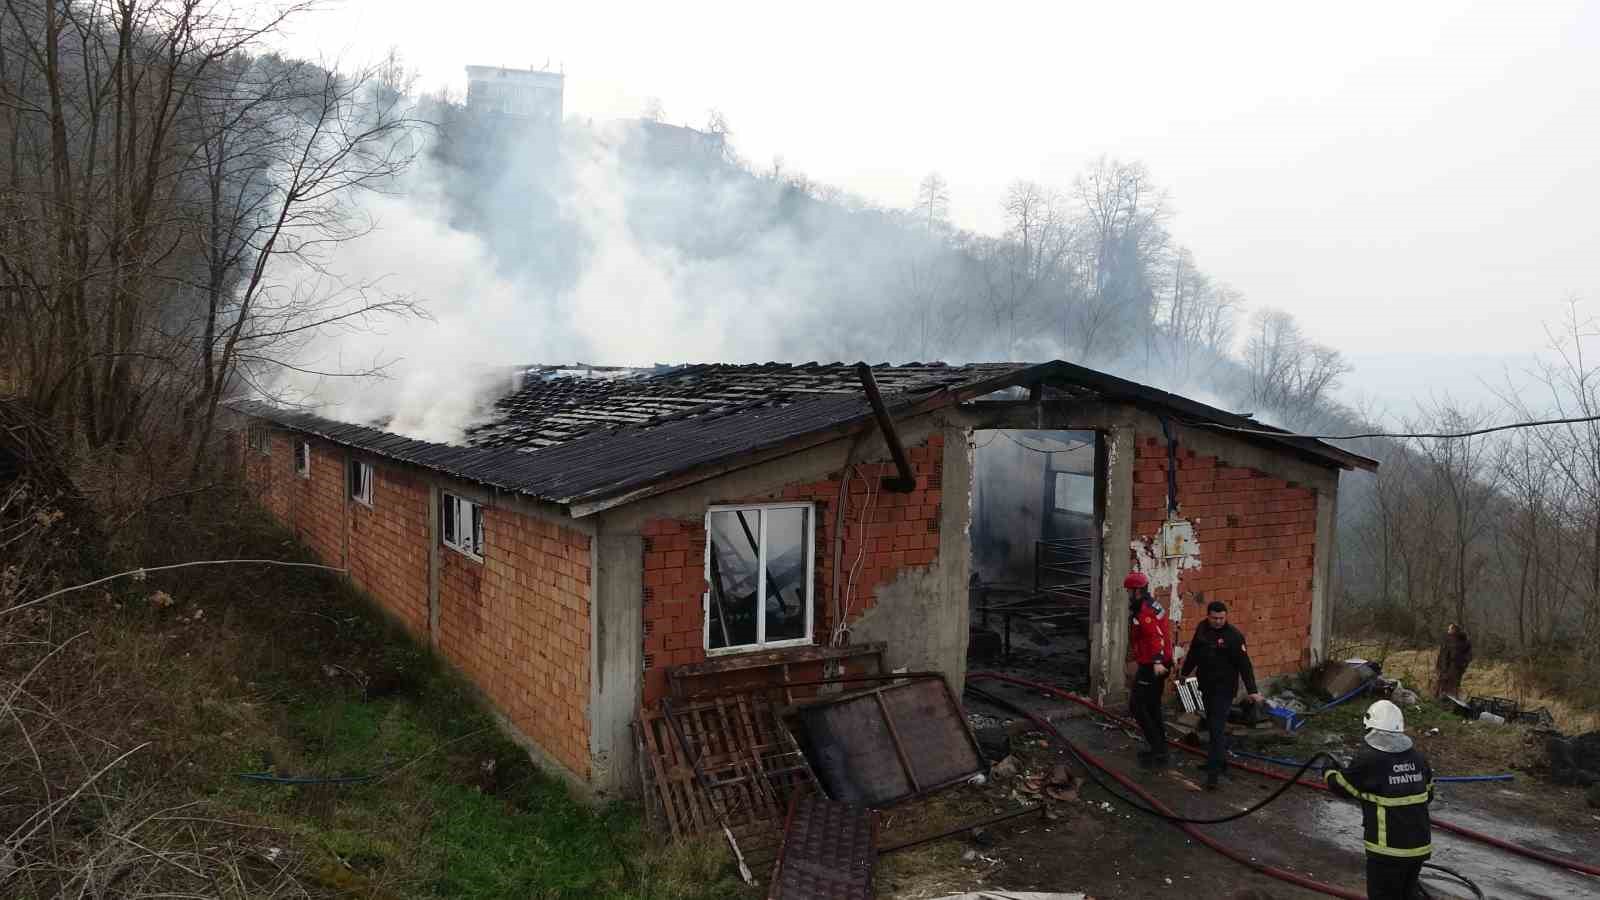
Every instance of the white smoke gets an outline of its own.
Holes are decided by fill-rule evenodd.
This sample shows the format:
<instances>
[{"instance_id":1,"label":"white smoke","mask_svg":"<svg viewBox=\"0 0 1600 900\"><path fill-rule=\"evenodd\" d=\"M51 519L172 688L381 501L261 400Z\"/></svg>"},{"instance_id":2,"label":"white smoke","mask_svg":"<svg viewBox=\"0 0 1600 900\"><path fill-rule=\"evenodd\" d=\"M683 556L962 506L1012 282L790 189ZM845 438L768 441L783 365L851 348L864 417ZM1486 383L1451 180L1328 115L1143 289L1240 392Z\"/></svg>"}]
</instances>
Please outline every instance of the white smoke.
<instances>
[{"instance_id":1,"label":"white smoke","mask_svg":"<svg viewBox=\"0 0 1600 900\"><path fill-rule=\"evenodd\" d=\"M641 125L623 122L597 128L569 121L561 136L560 154L527 164L528 172L475 172L468 176L501 200L532 180L555 199L549 208L512 203L479 212L473 232L455 226L462 174L424 154L394 192L362 199L376 226L369 234L338 246L326 269L347 284L371 284L415 298L428 318L385 318L364 329L328 331L309 342L272 386L273 393L338 420L377 425L426 441L457 442L466 429L489 418L491 402L509 390L514 368L536 363L646 366L656 363L838 360L903 361L920 358L914 328L943 313L927 308L891 309L910 271L937 242L883 213L853 213L808 199L786 217L776 214L786 198L782 183L731 170L659 167L623 157ZM1207 379L1186 375L1147 355L1095 366L1224 408L1237 408ZM545 235L571 243L551 247L556 264L523 265L503 248ZM941 354L951 364L984 359L993 334L977 322L959 354ZM1059 339L1040 331L1019 348L1028 359L1063 357ZM334 379L308 372L360 371L378 365L382 374Z\"/></svg>"}]
</instances>

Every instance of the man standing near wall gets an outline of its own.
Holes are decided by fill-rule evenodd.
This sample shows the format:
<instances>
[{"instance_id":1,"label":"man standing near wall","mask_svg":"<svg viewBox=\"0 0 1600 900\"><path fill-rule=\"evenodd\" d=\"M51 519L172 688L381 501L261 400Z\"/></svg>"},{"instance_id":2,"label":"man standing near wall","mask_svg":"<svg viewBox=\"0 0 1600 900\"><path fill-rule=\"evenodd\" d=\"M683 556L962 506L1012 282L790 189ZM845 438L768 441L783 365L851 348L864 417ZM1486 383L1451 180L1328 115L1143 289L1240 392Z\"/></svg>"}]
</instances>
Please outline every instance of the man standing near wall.
<instances>
[{"instance_id":1,"label":"man standing near wall","mask_svg":"<svg viewBox=\"0 0 1600 900\"><path fill-rule=\"evenodd\" d=\"M1262 702L1242 631L1227 623L1227 605L1220 601L1214 601L1207 605L1207 619L1200 623L1188 648L1180 675L1186 677L1197 668L1209 735L1208 758L1201 768L1207 772L1206 789L1216 789L1219 777L1227 770L1226 743L1226 723L1241 676L1252 702Z\"/></svg>"},{"instance_id":2,"label":"man standing near wall","mask_svg":"<svg viewBox=\"0 0 1600 900\"><path fill-rule=\"evenodd\" d=\"M1130 701L1131 713L1143 732L1149 748L1139 753L1140 764L1152 768L1163 768L1169 760L1161 705L1168 673L1173 664L1173 638L1166 612L1149 592L1149 578L1136 570L1125 577L1124 586L1129 592L1130 642L1133 663L1137 666Z\"/></svg>"}]
</instances>

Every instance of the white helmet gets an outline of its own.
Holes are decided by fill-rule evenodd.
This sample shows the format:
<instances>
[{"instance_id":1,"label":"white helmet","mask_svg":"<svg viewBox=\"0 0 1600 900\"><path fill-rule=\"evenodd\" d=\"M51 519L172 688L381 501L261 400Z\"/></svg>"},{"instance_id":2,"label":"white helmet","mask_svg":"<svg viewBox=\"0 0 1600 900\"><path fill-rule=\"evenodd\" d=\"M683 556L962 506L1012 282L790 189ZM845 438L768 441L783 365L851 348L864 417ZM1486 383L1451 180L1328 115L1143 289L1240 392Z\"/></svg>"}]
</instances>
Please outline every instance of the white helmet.
<instances>
[{"instance_id":1,"label":"white helmet","mask_svg":"<svg viewBox=\"0 0 1600 900\"><path fill-rule=\"evenodd\" d=\"M1404 734L1404 724L1403 713L1397 705L1387 700L1380 700L1373 703L1366 712L1363 725L1369 730L1364 740L1366 744L1380 751L1392 753L1400 753L1409 750L1413 744L1411 738Z\"/></svg>"},{"instance_id":2,"label":"white helmet","mask_svg":"<svg viewBox=\"0 0 1600 900\"><path fill-rule=\"evenodd\" d=\"M1363 720L1365 728L1388 732L1403 733L1405 729L1403 714L1400 708L1390 700L1377 700L1368 709Z\"/></svg>"}]
</instances>

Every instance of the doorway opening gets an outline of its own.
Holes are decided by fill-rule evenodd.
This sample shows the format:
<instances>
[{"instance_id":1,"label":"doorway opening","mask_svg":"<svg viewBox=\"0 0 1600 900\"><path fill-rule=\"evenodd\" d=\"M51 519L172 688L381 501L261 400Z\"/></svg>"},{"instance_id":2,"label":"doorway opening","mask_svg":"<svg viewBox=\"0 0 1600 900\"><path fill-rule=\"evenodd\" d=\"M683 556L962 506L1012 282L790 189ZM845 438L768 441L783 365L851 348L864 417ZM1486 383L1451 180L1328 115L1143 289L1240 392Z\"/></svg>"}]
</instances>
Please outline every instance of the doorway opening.
<instances>
[{"instance_id":1,"label":"doorway opening","mask_svg":"<svg viewBox=\"0 0 1600 900\"><path fill-rule=\"evenodd\" d=\"M1101 540L1105 506L1103 442L1095 431L986 429L974 431L974 487L970 536L970 628L968 654L969 667L1013 671L1070 690L1090 690L1090 639L1099 620L1101 573Z\"/></svg>"}]
</instances>

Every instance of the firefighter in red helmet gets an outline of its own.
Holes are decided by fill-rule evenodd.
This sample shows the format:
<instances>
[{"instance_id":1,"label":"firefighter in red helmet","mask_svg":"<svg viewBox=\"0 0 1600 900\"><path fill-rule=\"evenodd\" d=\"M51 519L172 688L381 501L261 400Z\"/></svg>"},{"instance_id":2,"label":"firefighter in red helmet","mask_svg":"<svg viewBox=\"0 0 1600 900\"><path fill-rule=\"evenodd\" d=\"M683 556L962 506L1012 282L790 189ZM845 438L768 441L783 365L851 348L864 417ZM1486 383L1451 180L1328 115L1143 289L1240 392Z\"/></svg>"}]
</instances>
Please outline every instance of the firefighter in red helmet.
<instances>
[{"instance_id":1,"label":"firefighter in red helmet","mask_svg":"<svg viewBox=\"0 0 1600 900\"><path fill-rule=\"evenodd\" d=\"M1168 764L1162 705L1167 676L1173 665L1173 640L1167 613L1150 593L1148 576L1135 570L1125 577L1124 586L1129 595L1130 641L1132 660L1137 667L1130 699L1131 712L1144 735L1149 748L1139 753L1139 764L1148 768L1161 768Z\"/></svg>"}]
</instances>

